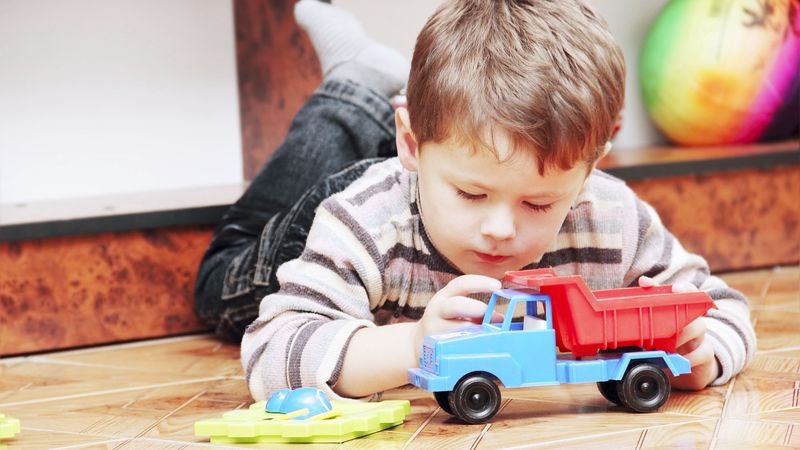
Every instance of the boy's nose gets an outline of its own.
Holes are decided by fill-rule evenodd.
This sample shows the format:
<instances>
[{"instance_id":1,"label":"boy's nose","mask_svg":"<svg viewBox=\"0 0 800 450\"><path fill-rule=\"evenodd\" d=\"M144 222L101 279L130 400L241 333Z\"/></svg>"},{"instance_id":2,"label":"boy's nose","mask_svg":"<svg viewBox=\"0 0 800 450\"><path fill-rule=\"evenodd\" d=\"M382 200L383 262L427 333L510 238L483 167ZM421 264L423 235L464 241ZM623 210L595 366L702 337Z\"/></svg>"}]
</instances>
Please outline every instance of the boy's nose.
<instances>
[{"instance_id":1,"label":"boy's nose","mask_svg":"<svg viewBox=\"0 0 800 450\"><path fill-rule=\"evenodd\" d=\"M509 211L503 208L495 208L491 214L484 219L481 228L481 233L485 236L499 241L511 239L515 238L516 232L513 214Z\"/></svg>"}]
</instances>

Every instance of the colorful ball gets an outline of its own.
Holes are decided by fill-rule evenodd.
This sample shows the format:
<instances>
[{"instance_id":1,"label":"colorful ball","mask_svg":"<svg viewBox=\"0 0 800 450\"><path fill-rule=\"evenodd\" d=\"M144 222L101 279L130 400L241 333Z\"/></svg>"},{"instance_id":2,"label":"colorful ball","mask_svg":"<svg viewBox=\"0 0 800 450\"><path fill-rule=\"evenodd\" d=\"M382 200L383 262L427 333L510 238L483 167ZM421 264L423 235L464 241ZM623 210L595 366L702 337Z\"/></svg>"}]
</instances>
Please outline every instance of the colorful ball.
<instances>
[{"instance_id":1,"label":"colorful ball","mask_svg":"<svg viewBox=\"0 0 800 450\"><path fill-rule=\"evenodd\" d=\"M653 121L670 140L681 145L714 145L751 143L796 137L800 128L800 0L672 0L664 8L653 24L644 43L640 57L639 75L645 107Z\"/></svg>"}]
</instances>

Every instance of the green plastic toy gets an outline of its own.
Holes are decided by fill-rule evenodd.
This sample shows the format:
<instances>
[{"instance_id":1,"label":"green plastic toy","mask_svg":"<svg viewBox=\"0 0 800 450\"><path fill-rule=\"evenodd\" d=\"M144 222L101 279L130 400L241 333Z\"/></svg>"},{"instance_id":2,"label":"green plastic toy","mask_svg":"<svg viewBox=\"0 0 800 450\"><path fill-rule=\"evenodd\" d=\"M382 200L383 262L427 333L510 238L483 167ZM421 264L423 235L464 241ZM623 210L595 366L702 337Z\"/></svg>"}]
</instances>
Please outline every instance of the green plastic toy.
<instances>
[{"instance_id":1,"label":"green plastic toy","mask_svg":"<svg viewBox=\"0 0 800 450\"><path fill-rule=\"evenodd\" d=\"M286 413L265 412L266 402L262 401L251 405L248 410L236 410L225 413L222 418L202 420L195 423L195 436L210 436L210 442L220 444L273 443L340 443L402 424L410 409L410 403L406 400L392 400L377 402L365 402L345 400L333 400L331 411L304 419L296 419L304 416L309 410L303 409Z\"/></svg>"},{"instance_id":2,"label":"green plastic toy","mask_svg":"<svg viewBox=\"0 0 800 450\"><path fill-rule=\"evenodd\" d=\"M13 438L16 434L20 432L20 420L0 414L0 439L6 439Z\"/></svg>"}]
</instances>

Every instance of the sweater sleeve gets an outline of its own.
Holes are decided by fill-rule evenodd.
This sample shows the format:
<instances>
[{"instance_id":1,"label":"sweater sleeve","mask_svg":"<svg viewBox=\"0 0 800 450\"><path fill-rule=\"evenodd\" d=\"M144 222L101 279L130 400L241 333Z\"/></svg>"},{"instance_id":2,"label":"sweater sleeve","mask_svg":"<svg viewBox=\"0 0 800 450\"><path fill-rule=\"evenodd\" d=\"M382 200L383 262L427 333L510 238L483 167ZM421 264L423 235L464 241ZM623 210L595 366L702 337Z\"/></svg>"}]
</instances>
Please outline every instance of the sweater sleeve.
<instances>
[{"instance_id":1,"label":"sweater sleeve","mask_svg":"<svg viewBox=\"0 0 800 450\"><path fill-rule=\"evenodd\" d=\"M623 281L629 286L637 285L639 276L645 275L651 277L660 284L674 284L680 282L690 282L699 289L708 293L718 309L711 309L704 318L707 328L706 339L710 340L722 369L719 377L710 384L717 385L726 383L734 376L743 370L752 358L756 348L756 337L750 318L750 308L747 298L740 292L730 287L721 279L711 275L706 261L700 256L687 252L675 238L663 225L659 217L653 208L638 198L634 198L637 220L631 222L630 229L625 230L627 236L639 236L623 251L628 253L630 265Z\"/></svg>"},{"instance_id":2,"label":"sweater sleeve","mask_svg":"<svg viewBox=\"0 0 800 450\"><path fill-rule=\"evenodd\" d=\"M261 301L258 317L246 330L241 347L241 360L250 392L255 400L264 400L273 390L306 386L320 388L333 398L338 398L331 388L337 381L348 344L354 333L360 328L374 326L369 299L378 299L382 294L383 261L374 241L368 232L355 220L346 203L335 196L328 199L319 207L308 236L305 248L300 257L281 266L276 274L281 288Z\"/></svg>"}]
</instances>

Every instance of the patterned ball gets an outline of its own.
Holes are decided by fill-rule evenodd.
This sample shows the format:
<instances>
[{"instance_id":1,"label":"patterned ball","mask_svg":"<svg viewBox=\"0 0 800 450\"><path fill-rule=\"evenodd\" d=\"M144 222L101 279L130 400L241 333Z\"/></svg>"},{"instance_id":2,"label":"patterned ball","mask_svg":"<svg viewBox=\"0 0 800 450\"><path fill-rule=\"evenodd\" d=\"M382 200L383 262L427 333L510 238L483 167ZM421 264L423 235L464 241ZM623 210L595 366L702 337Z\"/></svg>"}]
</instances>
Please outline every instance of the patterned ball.
<instances>
[{"instance_id":1,"label":"patterned ball","mask_svg":"<svg viewBox=\"0 0 800 450\"><path fill-rule=\"evenodd\" d=\"M800 0L672 0L663 9L649 31L641 51L639 75L645 107L654 123L673 142L683 145L717 145L762 142L798 136L800 128Z\"/></svg>"}]
</instances>

